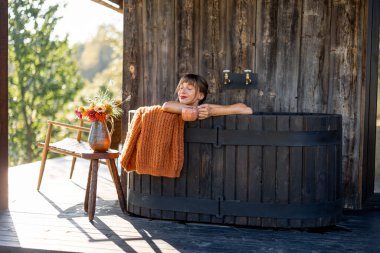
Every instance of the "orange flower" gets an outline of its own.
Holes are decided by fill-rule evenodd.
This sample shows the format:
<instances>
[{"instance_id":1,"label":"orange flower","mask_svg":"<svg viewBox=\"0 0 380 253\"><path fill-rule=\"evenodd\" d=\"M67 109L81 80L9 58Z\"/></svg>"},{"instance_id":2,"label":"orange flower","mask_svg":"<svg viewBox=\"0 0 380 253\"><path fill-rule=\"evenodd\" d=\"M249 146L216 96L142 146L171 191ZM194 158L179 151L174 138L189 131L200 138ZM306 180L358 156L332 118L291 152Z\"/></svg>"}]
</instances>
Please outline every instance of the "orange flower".
<instances>
[{"instance_id":1,"label":"orange flower","mask_svg":"<svg viewBox=\"0 0 380 253\"><path fill-rule=\"evenodd\" d=\"M96 120L100 121L104 121L106 119L107 115L105 112L99 112L95 113Z\"/></svg>"},{"instance_id":2,"label":"orange flower","mask_svg":"<svg viewBox=\"0 0 380 253\"><path fill-rule=\"evenodd\" d=\"M94 110L98 113L102 113L106 112L106 107L102 104L98 104L94 106Z\"/></svg>"}]
</instances>

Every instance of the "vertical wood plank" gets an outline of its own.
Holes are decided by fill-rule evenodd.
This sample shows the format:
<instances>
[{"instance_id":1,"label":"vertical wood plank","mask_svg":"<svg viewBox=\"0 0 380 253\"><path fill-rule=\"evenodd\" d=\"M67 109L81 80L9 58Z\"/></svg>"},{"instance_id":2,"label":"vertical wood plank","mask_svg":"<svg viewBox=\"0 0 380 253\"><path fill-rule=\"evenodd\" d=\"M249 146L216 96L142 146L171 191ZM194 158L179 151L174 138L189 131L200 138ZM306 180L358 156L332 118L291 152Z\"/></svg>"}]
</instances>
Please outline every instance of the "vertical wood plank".
<instances>
[{"instance_id":1,"label":"vertical wood plank","mask_svg":"<svg viewBox=\"0 0 380 253\"><path fill-rule=\"evenodd\" d=\"M331 40L330 65L329 74L329 84L328 111L342 114L343 120L343 161L342 165L343 169L345 205L347 207L360 207L361 195L359 168L361 168L358 149L360 144L359 140L360 126L360 120L362 119L361 110L358 110L358 103L361 99L362 80L359 75L361 73L363 56L360 49L365 46L360 45L362 19L361 12L361 6L366 1L358 1L343 0L341 1L332 1Z\"/></svg>"},{"instance_id":2,"label":"vertical wood plank","mask_svg":"<svg viewBox=\"0 0 380 253\"><path fill-rule=\"evenodd\" d=\"M128 192L129 182L128 184L129 177L127 171L126 173L122 167L121 169L120 178L120 182L121 186L126 202L126 211L129 211L128 206L128 201L127 203L128 196Z\"/></svg>"},{"instance_id":3,"label":"vertical wood plank","mask_svg":"<svg viewBox=\"0 0 380 253\"><path fill-rule=\"evenodd\" d=\"M262 199L263 203L275 203L276 197L276 168L277 162L275 158L277 152L277 148L273 146L263 146L263 169L262 180L263 180L262 187ZM276 116L272 115L263 116L263 131L276 131ZM272 218L262 218L262 226L267 227L274 227L276 224L276 219Z\"/></svg>"},{"instance_id":4,"label":"vertical wood plank","mask_svg":"<svg viewBox=\"0 0 380 253\"><path fill-rule=\"evenodd\" d=\"M125 100L129 94L131 97L130 103L123 103L123 111L127 112L131 109L136 109L138 106L138 89L140 78L136 72L136 68L142 67L140 60L138 56L138 44L141 44L142 38L139 36L137 23L141 21L137 18L137 12L141 11L137 5L135 0L125 0L124 5L125 5L124 12L124 24L125 28L128 27L128 29L124 29L123 38L124 43L123 48L123 94L123 100ZM124 140L128 127L128 114L124 112L123 117L123 138Z\"/></svg>"},{"instance_id":5,"label":"vertical wood plank","mask_svg":"<svg viewBox=\"0 0 380 253\"><path fill-rule=\"evenodd\" d=\"M239 73L244 73L244 69L252 69L253 66L250 66L253 55L251 36L253 32L254 27L253 25L255 17L252 12L254 9L254 1L250 0L230 0L228 4L227 8L231 10L231 22L226 24L232 27L229 30L231 34L226 34L232 43L230 45L232 50L231 53L231 63L235 72Z\"/></svg>"},{"instance_id":6,"label":"vertical wood plank","mask_svg":"<svg viewBox=\"0 0 380 253\"><path fill-rule=\"evenodd\" d=\"M129 180L126 180L128 184L127 187L129 190L130 191L134 191L134 172L126 172L125 171L124 176L125 174L128 179ZM133 213L134 211L134 206L128 202L128 193L124 196L127 196L127 209L128 211Z\"/></svg>"},{"instance_id":7,"label":"vertical wood plank","mask_svg":"<svg viewBox=\"0 0 380 253\"><path fill-rule=\"evenodd\" d=\"M277 159L276 174L276 203L285 204L289 204L289 162L290 164L289 155L289 147L281 146L277 148L277 156L276 161ZM285 131L289 131L290 120L290 116L277 116L277 132ZM288 219L277 219L276 227L288 227Z\"/></svg>"},{"instance_id":8,"label":"vertical wood plank","mask_svg":"<svg viewBox=\"0 0 380 253\"><path fill-rule=\"evenodd\" d=\"M149 175L140 175L141 183L141 193L145 193L146 194L151 195L151 184L150 182L152 177ZM151 215L150 209L148 208L141 207L141 216L150 217Z\"/></svg>"},{"instance_id":9,"label":"vertical wood plank","mask_svg":"<svg viewBox=\"0 0 380 253\"><path fill-rule=\"evenodd\" d=\"M294 0L278 0L277 23L277 31L275 31L277 40L275 43L277 44L276 53L276 57L274 73L270 73L274 75L275 89L275 101L274 110L277 112L297 112L297 94L298 80L300 69L299 59L300 55L301 25L302 5L302 1Z\"/></svg>"},{"instance_id":10,"label":"vertical wood plank","mask_svg":"<svg viewBox=\"0 0 380 253\"><path fill-rule=\"evenodd\" d=\"M236 198L238 201L245 202L248 200L248 187L249 183L248 181L249 177L248 168L248 146L239 145L236 149L236 183L235 181L236 187ZM249 125L249 116L245 115L237 115L237 129L243 130L247 130ZM247 225L248 219L247 217L236 217L235 224L240 225Z\"/></svg>"},{"instance_id":11,"label":"vertical wood plank","mask_svg":"<svg viewBox=\"0 0 380 253\"><path fill-rule=\"evenodd\" d=\"M234 66L232 61L233 55L233 50L231 40L233 36L234 32L234 28L232 24L236 22L237 21L234 21L235 16L234 15L234 5L235 1L225 1L226 10L226 14L225 19L226 19L225 28L225 37L224 39L227 46L226 48L225 63L225 69L232 71L235 71L236 66ZM234 94L237 93L233 90L225 90L223 91L223 95L222 102L228 104L232 104Z\"/></svg>"},{"instance_id":12,"label":"vertical wood plank","mask_svg":"<svg viewBox=\"0 0 380 253\"><path fill-rule=\"evenodd\" d=\"M139 97L138 89L140 78L135 69L143 66L138 55L138 43L143 40L139 36L137 23L140 22L137 18L137 14L140 10L137 5L135 0L124 0L124 27L128 27L128 29L124 29L123 36L123 74L122 95L123 101L130 95L130 99L129 103L123 103L122 108L125 113L122 115L122 132L121 136L122 142L125 140L128 129L128 110L135 109L138 107L138 95ZM128 182L127 178L128 174L123 169L121 176L121 182Z\"/></svg>"},{"instance_id":13,"label":"vertical wood plank","mask_svg":"<svg viewBox=\"0 0 380 253\"><path fill-rule=\"evenodd\" d=\"M328 175L327 150L328 146L324 145L322 146L318 146L316 152L317 150L316 168L315 166L316 171L315 176L316 174L316 202L321 203L328 202ZM328 131L328 121L326 116L320 116L316 118L320 121L319 127L320 131ZM327 226L331 223L329 218L319 218L316 222L316 226Z\"/></svg>"},{"instance_id":14,"label":"vertical wood plank","mask_svg":"<svg viewBox=\"0 0 380 253\"><path fill-rule=\"evenodd\" d=\"M198 60L198 43L195 36L198 32L197 26L198 22L196 18L197 16L196 10L197 10L196 0L186 0L182 1L178 1L176 4L176 20L178 20L178 28L176 28L177 50L178 79L182 76L187 73L192 73L196 72L198 68L197 64Z\"/></svg>"},{"instance_id":15,"label":"vertical wood plank","mask_svg":"<svg viewBox=\"0 0 380 253\"><path fill-rule=\"evenodd\" d=\"M278 10L278 1L272 1L258 0L257 3L256 33L257 37L256 42L256 70L258 74L258 84L259 94L258 98L259 106L258 111L269 112L274 111L274 104L276 96L275 76L274 74L276 70L276 53L278 49L277 40L278 42L277 34L278 18L277 14Z\"/></svg>"},{"instance_id":16,"label":"vertical wood plank","mask_svg":"<svg viewBox=\"0 0 380 253\"><path fill-rule=\"evenodd\" d=\"M365 169L368 168L375 168L376 160L376 138L375 138L377 130L380 130L376 123L378 108L377 110L378 88L379 64L379 50L378 46L380 39L380 33L379 28L380 20L380 16L375 14L380 13L380 1L364 1L368 4L361 5L361 9L368 10L363 16L367 16L367 23L363 24L368 28L364 38L368 40L363 39L362 41L366 48L366 54L365 61L360 62L365 66L359 74L359 77L362 73L365 77L364 89L362 90L365 95L365 99L362 99L360 105L364 110L365 120L360 121L364 145L360 150L360 157L363 157L363 172L362 185L363 185L362 200L365 200L369 198L373 195L375 186L375 169Z\"/></svg>"},{"instance_id":17,"label":"vertical wood plank","mask_svg":"<svg viewBox=\"0 0 380 253\"><path fill-rule=\"evenodd\" d=\"M214 69L216 61L217 44L216 40L219 39L219 26L218 19L220 3L219 1L202 1L199 7L199 22L198 26L199 52L198 73L207 79L209 86L209 93L207 97L207 102L215 102L215 91L217 88L216 77ZM212 172L211 167L213 155L212 154L212 144L200 144L199 184L200 186L199 193L199 197L203 199L211 199L212 191ZM201 128L212 128L212 120L210 117L209 119L201 121ZM211 215L200 214L199 221L204 222L211 222Z\"/></svg>"},{"instance_id":18,"label":"vertical wood plank","mask_svg":"<svg viewBox=\"0 0 380 253\"><path fill-rule=\"evenodd\" d=\"M143 176L135 172L133 173L134 181L134 191L138 193L140 193L142 192L141 181L141 177ZM133 210L132 208L134 214L141 215L141 207L139 206L133 206Z\"/></svg>"},{"instance_id":19,"label":"vertical wood plank","mask_svg":"<svg viewBox=\"0 0 380 253\"><path fill-rule=\"evenodd\" d=\"M193 64L195 63L194 69L195 73L199 73L200 69L200 68L199 64L201 55L200 52L200 41L201 41L203 37L204 36L198 32L200 31L201 19L200 12L202 3L200 2L204 0L193 0L194 4L194 25L193 29L194 33L193 35L194 43L193 41L194 47L194 58L195 60Z\"/></svg>"},{"instance_id":20,"label":"vertical wood plank","mask_svg":"<svg viewBox=\"0 0 380 253\"><path fill-rule=\"evenodd\" d=\"M8 30L5 28L8 27L8 1L6 0L0 2L0 27L3 27L0 30L0 95L0 210L7 209L8 207Z\"/></svg>"},{"instance_id":21,"label":"vertical wood plank","mask_svg":"<svg viewBox=\"0 0 380 253\"><path fill-rule=\"evenodd\" d=\"M157 19L161 16L158 7L158 1L148 1L144 0L143 2L142 16L141 23L144 24L142 32L143 36L143 40L141 44L143 44L143 63L143 77L144 83L143 87L144 91L143 93L146 94L146 105L151 105L155 102L158 91L157 88L157 54L160 49L155 47L157 39L158 33L157 29L158 23Z\"/></svg>"},{"instance_id":22,"label":"vertical wood plank","mask_svg":"<svg viewBox=\"0 0 380 253\"><path fill-rule=\"evenodd\" d=\"M337 195L336 200L344 199L345 196L343 191L342 168L342 145L340 142L336 147L336 178L336 187ZM339 130L339 135L342 136L342 119L339 115L337 118L336 116L334 120L336 123L336 129ZM333 224L334 224L338 221L335 219ZM340 219L340 215L335 218ZM360 191L362 189L358 189L360 193Z\"/></svg>"},{"instance_id":23,"label":"vertical wood plank","mask_svg":"<svg viewBox=\"0 0 380 253\"><path fill-rule=\"evenodd\" d=\"M255 6L254 1L250 0L232 0L227 2L227 16L228 22L226 23L227 29L226 39L230 49L226 53L231 55L227 57L226 65L230 66L230 70L236 73L244 73L244 69L252 69L251 60L254 56L254 51L252 45L251 36L254 32L254 21L255 17L252 12ZM245 103L247 99L247 94L253 92L253 90L240 89L240 90L225 90L226 95L225 99L227 103L233 103L240 102Z\"/></svg>"},{"instance_id":24,"label":"vertical wood plank","mask_svg":"<svg viewBox=\"0 0 380 253\"><path fill-rule=\"evenodd\" d=\"M175 193L175 183L174 185L175 180L176 179L163 177L162 180L162 192L163 196L174 197ZM162 218L165 219L174 219L174 211L169 211L163 210L162 213Z\"/></svg>"},{"instance_id":25,"label":"vertical wood plank","mask_svg":"<svg viewBox=\"0 0 380 253\"><path fill-rule=\"evenodd\" d=\"M338 199L338 195L337 174L341 172L340 171L341 167L338 172L337 170L337 165L342 163L341 162L337 160L339 159L337 155L337 145L332 145L328 147L328 197L329 201L333 202ZM330 123L329 125L330 129L334 130L338 128L338 125L336 120L332 118L329 119ZM337 218L333 217L332 216L331 222L335 223L336 219Z\"/></svg>"},{"instance_id":26,"label":"vertical wood plank","mask_svg":"<svg viewBox=\"0 0 380 253\"><path fill-rule=\"evenodd\" d=\"M145 43L140 43L144 41L144 35L143 33L145 24L143 18L144 6L146 2L145 0L143 1L136 1L136 22L137 20L136 27L137 31L135 32L138 34L137 37L142 40L136 42L135 46L136 50L136 58L138 62L136 63L135 68L137 82L133 84L139 86L135 88L137 91L137 103L138 107L148 104L147 93L146 83L144 81L144 55Z\"/></svg>"},{"instance_id":27,"label":"vertical wood plank","mask_svg":"<svg viewBox=\"0 0 380 253\"><path fill-rule=\"evenodd\" d=\"M247 22L248 29L251 29L249 33L248 34L248 59L247 68L251 69L254 73L257 73L256 68L257 67L256 62L256 44L257 16L257 1L252 0L247 2L250 7L248 9L248 15L250 16L249 21L251 22ZM259 111L259 106L258 102L259 92L257 89L252 89L247 92L246 100L245 103L249 106L255 111Z\"/></svg>"},{"instance_id":28,"label":"vertical wood plank","mask_svg":"<svg viewBox=\"0 0 380 253\"><path fill-rule=\"evenodd\" d=\"M184 163L183 167L181 171L181 174L179 178L175 179L175 196L178 197L186 197L187 174L187 173L189 169L189 143L185 142L184 145ZM187 215L185 212L175 212L175 219L178 220L186 221ZM187 128L189 124L185 123L185 128Z\"/></svg>"},{"instance_id":29,"label":"vertical wood plank","mask_svg":"<svg viewBox=\"0 0 380 253\"><path fill-rule=\"evenodd\" d=\"M316 160L318 159L317 154L317 147L313 146L309 147L304 147L303 164L303 171L302 190L302 194L303 204L308 204L315 203L316 195ZM319 123L314 116L304 116L304 131L314 131L319 129ZM311 219L304 219L303 222L304 227L315 227L315 220Z\"/></svg>"},{"instance_id":30,"label":"vertical wood plank","mask_svg":"<svg viewBox=\"0 0 380 253\"><path fill-rule=\"evenodd\" d=\"M224 154L225 148L223 147L219 147L221 148L213 148L212 153L213 151L212 168L212 199L216 200L224 194L224 187L223 189L224 184L224 180L226 180L224 176ZM215 129L218 125L221 129L224 129L225 125L225 118L224 116L221 116L217 117L213 117L213 126ZM211 221L214 223L223 223L223 218L218 218L215 216L213 216Z\"/></svg>"},{"instance_id":31,"label":"vertical wood plank","mask_svg":"<svg viewBox=\"0 0 380 253\"><path fill-rule=\"evenodd\" d=\"M303 3L302 20L301 51L301 55L299 63L300 73L298 101L298 111L305 112L326 112L327 107L328 89L328 82L330 37L331 8L330 1L321 1L305 0Z\"/></svg>"},{"instance_id":32,"label":"vertical wood plank","mask_svg":"<svg viewBox=\"0 0 380 253\"><path fill-rule=\"evenodd\" d=\"M201 162L200 157L200 143L189 143L189 156L187 176L187 198L199 198L200 182L200 166ZM187 213L187 220L197 222L199 221L199 214L195 213ZM200 121L196 121L194 122L188 122L189 127L194 128L200 128Z\"/></svg>"},{"instance_id":33,"label":"vertical wood plank","mask_svg":"<svg viewBox=\"0 0 380 253\"><path fill-rule=\"evenodd\" d=\"M151 195L154 196L161 196L162 194L162 187L163 189L162 182L162 177L160 177L152 176L151 179L150 184L151 182ZM152 218L161 219L162 217L162 211L157 209L151 209L150 212L151 212L151 216Z\"/></svg>"},{"instance_id":34,"label":"vertical wood plank","mask_svg":"<svg viewBox=\"0 0 380 253\"><path fill-rule=\"evenodd\" d=\"M155 50L157 57L155 64L156 68L151 71L158 71L153 75L157 77L157 81L154 100L152 100L153 104L161 104L166 101L171 100L172 94L175 90L175 73L173 73L173 63L175 60L175 50L172 44L175 39L175 32L176 26L167 24L175 24L175 5L173 1L153 1L155 4L155 24L154 29L156 34L154 42L156 46ZM156 180L155 184L160 183L160 187L164 196L175 196L175 179L161 178ZM174 219L175 215L173 211L161 211L161 217L164 219ZM156 210L156 215L159 215L160 211Z\"/></svg>"},{"instance_id":35,"label":"vertical wood plank","mask_svg":"<svg viewBox=\"0 0 380 253\"><path fill-rule=\"evenodd\" d=\"M157 71L155 75L157 78L155 89L152 99L152 104L161 104L172 99L175 88L178 81L175 70L173 73L173 63L175 62L176 50L173 46L173 42L175 41L176 31L175 22L176 24L175 13L175 4L174 0L166 1L168 0L160 0L158 1L153 1L156 7L155 11L156 13L156 26L154 27L156 35L155 44L156 45L157 57L155 64L156 69L152 69L152 72ZM151 84L147 83L148 89L154 90L150 88Z\"/></svg>"},{"instance_id":36,"label":"vertical wood plank","mask_svg":"<svg viewBox=\"0 0 380 253\"><path fill-rule=\"evenodd\" d=\"M262 146L249 146L249 153L248 162L249 166L248 177L248 199L250 202L261 203L262 201L262 176L263 166L262 162L263 158L263 150ZM262 131L262 116L250 116L249 129L252 131ZM261 217L250 217L247 224L254 226L261 226Z\"/></svg>"},{"instance_id":37,"label":"vertical wood plank","mask_svg":"<svg viewBox=\"0 0 380 253\"><path fill-rule=\"evenodd\" d=\"M236 200L236 187L235 183L236 179L236 146L230 145L225 145L225 170L224 175L225 173L224 184L224 194L225 200ZM226 129L236 129L236 115L232 115L228 116L225 116L225 123ZM235 224L235 216L224 216L224 224Z\"/></svg>"},{"instance_id":38,"label":"vertical wood plank","mask_svg":"<svg viewBox=\"0 0 380 253\"><path fill-rule=\"evenodd\" d=\"M338 143L340 144L336 145L336 149L337 155L336 153L337 160L336 158L337 165L336 163L337 169L337 179L336 183L337 191L337 199L343 198L344 197L343 193L342 176L342 143ZM339 131L340 138L341 136L342 138L342 119L339 115L334 118L335 124L333 125L337 126L334 128Z\"/></svg>"},{"instance_id":39,"label":"vertical wood plank","mask_svg":"<svg viewBox=\"0 0 380 253\"><path fill-rule=\"evenodd\" d=\"M212 164L214 156L213 155L212 144L200 144L200 149L199 180L199 184L200 188L199 193L199 197L203 199L211 199L212 195ZM208 118L208 119L200 121L201 125L201 128L210 129L212 128L212 118ZM210 222L211 220L210 215L200 214L200 222Z\"/></svg>"},{"instance_id":40,"label":"vertical wood plank","mask_svg":"<svg viewBox=\"0 0 380 253\"><path fill-rule=\"evenodd\" d=\"M252 48L252 44L250 41L250 34L254 33L253 31L254 27L247 25L252 24L251 20L255 18L251 11L254 11L254 1L238 0L232 0L228 1L233 5L228 8L232 8L232 19L228 25L232 25L231 32L229 35L229 39L231 42L232 54L231 58L232 70L237 73L244 73L244 70L253 68L249 64L251 63L250 59L254 57ZM235 103L240 102L245 103L247 99L247 95L253 91L252 89L246 90L242 89L240 90L235 90L231 102Z\"/></svg>"},{"instance_id":41,"label":"vertical wood plank","mask_svg":"<svg viewBox=\"0 0 380 253\"><path fill-rule=\"evenodd\" d=\"M225 5L222 0L207 0L201 2L203 3L200 7L200 41L199 74L203 76L207 79L209 86L209 93L207 97L207 103L219 103L219 99L221 88L221 83L220 79L223 66L224 68L224 51L226 46L224 38L225 38L225 31L224 27L226 24L224 19L226 10Z\"/></svg>"},{"instance_id":42,"label":"vertical wood plank","mask_svg":"<svg viewBox=\"0 0 380 253\"><path fill-rule=\"evenodd\" d=\"M289 204L302 204L302 184L303 178L302 180L303 162L303 147L290 147L290 163L289 180L290 184L289 191ZM292 116L290 119L290 131L294 132L295 131L303 131L303 116ZM302 227L302 220L294 219L289 221L289 225L296 228L298 227Z\"/></svg>"}]
</instances>

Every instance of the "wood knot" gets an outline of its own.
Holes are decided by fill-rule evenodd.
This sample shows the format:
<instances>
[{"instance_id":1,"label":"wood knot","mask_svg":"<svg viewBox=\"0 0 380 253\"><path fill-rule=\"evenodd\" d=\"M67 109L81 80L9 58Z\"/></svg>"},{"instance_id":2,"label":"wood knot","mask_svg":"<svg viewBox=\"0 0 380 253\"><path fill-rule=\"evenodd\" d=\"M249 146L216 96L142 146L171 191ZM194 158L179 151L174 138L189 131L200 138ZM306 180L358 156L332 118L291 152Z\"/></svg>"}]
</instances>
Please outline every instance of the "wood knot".
<instances>
[{"instance_id":1,"label":"wood knot","mask_svg":"<svg viewBox=\"0 0 380 253\"><path fill-rule=\"evenodd\" d=\"M129 67L129 71L131 75L131 79L135 79L135 66L134 65L130 65Z\"/></svg>"}]
</instances>

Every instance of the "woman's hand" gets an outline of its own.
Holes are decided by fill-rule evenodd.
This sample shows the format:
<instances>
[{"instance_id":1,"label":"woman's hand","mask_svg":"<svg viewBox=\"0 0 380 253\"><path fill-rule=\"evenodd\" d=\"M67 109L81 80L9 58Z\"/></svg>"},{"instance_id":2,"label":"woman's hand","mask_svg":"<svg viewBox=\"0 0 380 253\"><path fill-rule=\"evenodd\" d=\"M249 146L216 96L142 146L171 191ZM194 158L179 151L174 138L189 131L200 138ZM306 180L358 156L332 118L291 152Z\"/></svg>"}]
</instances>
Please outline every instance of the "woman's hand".
<instances>
[{"instance_id":1,"label":"woman's hand","mask_svg":"<svg viewBox=\"0 0 380 253\"><path fill-rule=\"evenodd\" d=\"M181 111L182 119L185 121L193 121L197 120L198 116L198 111L197 107L187 106L182 108L182 113Z\"/></svg>"},{"instance_id":2,"label":"woman's hand","mask_svg":"<svg viewBox=\"0 0 380 253\"><path fill-rule=\"evenodd\" d=\"M251 108L246 105L242 103L235 103L237 104L227 105L206 104L205 104L198 106L198 119L201 120L205 119L211 116L222 116L226 115L243 114L252 114L253 112Z\"/></svg>"},{"instance_id":3,"label":"woman's hand","mask_svg":"<svg viewBox=\"0 0 380 253\"><path fill-rule=\"evenodd\" d=\"M211 116L213 116L212 113L212 106L208 104L203 104L199 106L198 107L198 119L201 120L205 119Z\"/></svg>"}]
</instances>

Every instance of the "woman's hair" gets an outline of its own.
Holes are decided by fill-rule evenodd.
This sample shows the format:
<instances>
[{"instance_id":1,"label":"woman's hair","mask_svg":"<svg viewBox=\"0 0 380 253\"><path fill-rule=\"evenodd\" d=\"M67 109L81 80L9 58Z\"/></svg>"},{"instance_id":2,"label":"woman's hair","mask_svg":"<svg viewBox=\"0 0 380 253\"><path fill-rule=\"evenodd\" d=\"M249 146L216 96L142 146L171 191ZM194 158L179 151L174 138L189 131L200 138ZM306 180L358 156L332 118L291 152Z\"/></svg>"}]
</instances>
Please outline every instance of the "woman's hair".
<instances>
[{"instance_id":1,"label":"woman's hair","mask_svg":"<svg viewBox=\"0 0 380 253\"><path fill-rule=\"evenodd\" d=\"M208 84L206 80L206 79L199 75L193 74L185 74L180 80L175 91L176 95L177 94L180 88L180 87L183 83L187 83L194 86L196 88L197 92L200 92L204 94L204 95L203 99L199 101L199 104L202 104L206 99L208 92Z\"/></svg>"}]
</instances>

